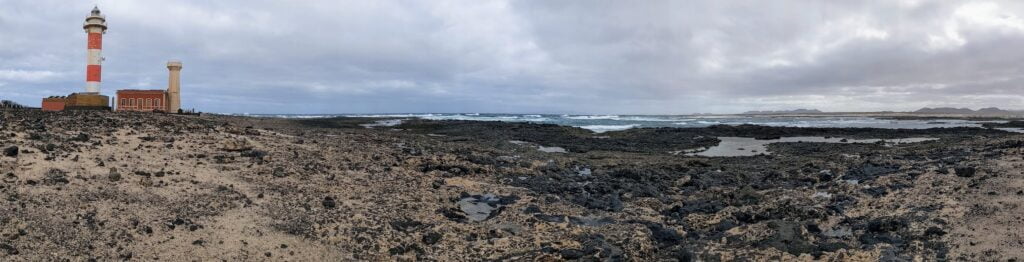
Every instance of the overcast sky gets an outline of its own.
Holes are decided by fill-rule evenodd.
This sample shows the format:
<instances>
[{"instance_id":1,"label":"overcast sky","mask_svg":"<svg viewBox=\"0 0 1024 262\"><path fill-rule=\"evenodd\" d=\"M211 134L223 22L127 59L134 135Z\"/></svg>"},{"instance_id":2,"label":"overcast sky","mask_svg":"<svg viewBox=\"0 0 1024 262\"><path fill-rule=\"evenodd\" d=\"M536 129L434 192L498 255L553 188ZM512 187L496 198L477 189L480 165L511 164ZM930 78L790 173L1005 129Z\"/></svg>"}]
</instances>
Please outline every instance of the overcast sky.
<instances>
[{"instance_id":1,"label":"overcast sky","mask_svg":"<svg viewBox=\"0 0 1024 262\"><path fill-rule=\"evenodd\" d=\"M99 3L111 26L104 40L103 94L112 95L116 89L164 89L167 84L166 60L183 59L183 107L221 113L343 113L462 112L660 114L815 108L827 111L913 110L927 106L1024 108L1024 1L928 1L924 0L858 1L734 1L723 0L637 1L464 0L394 1L186 0L164 1L120 0ZM96 1L40 0L0 0L0 98L38 107L41 97L84 91L86 38L81 25Z\"/></svg>"}]
</instances>

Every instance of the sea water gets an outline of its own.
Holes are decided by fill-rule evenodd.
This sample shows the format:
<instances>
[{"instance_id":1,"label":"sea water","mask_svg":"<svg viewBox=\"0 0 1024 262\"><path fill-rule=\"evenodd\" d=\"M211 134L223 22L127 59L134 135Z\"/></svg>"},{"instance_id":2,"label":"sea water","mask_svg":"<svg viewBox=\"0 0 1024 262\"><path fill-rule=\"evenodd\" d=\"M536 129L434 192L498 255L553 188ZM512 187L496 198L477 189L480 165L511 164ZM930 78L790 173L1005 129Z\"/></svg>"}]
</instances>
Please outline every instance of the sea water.
<instances>
[{"instance_id":1,"label":"sea water","mask_svg":"<svg viewBox=\"0 0 1024 262\"><path fill-rule=\"evenodd\" d=\"M897 144L915 143L938 140L937 138L912 138L890 139L849 139L829 137L783 137L778 139L760 140L754 138L736 137L717 137L721 141L718 145L702 150L696 150L687 155L717 157L753 156L763 154L770 154L766 146L773 143L844 143L863 144L880 143L888 145Z\"/></svg>"},{"instance_id":2,"label":"sea water","mask_svg":"<svg viewBox=\"0 0 1024 262\"><path fill-rule=\"evenodd\" d=\"M299 118L353 117L422 119L522 122L554 124L584 128L598 133L636 128L671 127L706 127L714 125L741 125L746 124L783 127L865 128L916 129L962 127L981 127L982 121L958 120L954 119L902 120L855 116L810 116L804 117L782 116L697 115L609 115L525 114L485 114L469 113L467 114L334 114L290 115L285 114L271 115L249 115L264 117Z\"/></svg>"}]
</instances>

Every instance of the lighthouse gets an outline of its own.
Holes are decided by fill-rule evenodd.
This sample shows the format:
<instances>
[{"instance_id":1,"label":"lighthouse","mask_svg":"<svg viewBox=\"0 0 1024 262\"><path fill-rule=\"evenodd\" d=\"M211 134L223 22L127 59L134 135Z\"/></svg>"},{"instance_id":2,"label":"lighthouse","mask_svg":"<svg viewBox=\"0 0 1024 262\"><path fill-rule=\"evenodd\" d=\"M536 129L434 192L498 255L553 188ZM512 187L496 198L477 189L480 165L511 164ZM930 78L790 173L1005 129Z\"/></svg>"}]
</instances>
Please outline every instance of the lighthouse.
<instances>
[{"instance_id":1,"label":"lighthouse","mask_svg":"<svg viewBox=\"0 0 1024 262\"><path fill-rule=\"evenodd\" d=\"M103 59L101 51L102 50L103 36L107 29L106 18L96 6L92 11L90 15L86 18L83 28L88 35L86 79L86 86L85 91L88 93L99 93L100 89L102 66Z\"/></svg>"},{"instance_id":2,"label":"lighthouse","mask_svg":"<svg viewBox=\"0 0 1024 262\"><path fill-rule=\"evenodd\" d=\"M85 92L74 93L64 98L52 98L48 100L44 100L44 110L52 111L67 110L110 110L109 103L109 97L100 94L101 73L102 69L101 65L103 60L101 53L103 36L107 29L106 18L101 13L98 7L94 7L89 16L86 17L83 28L87 34L87 52L86 83ZM57 103L62 99L64 102L64 107L60 108ZM49 101L50 107L46 106Z\"/></svg>"},{"instance_id":3,"label":"lighthouse","mask_svg":"<svg viewBox=\"0 0 1024 262\"><path fill-rule=\"evenodd\" d=\"M104 59L102 55L103 41L103 36L108 29L105 17L96 5L86 18L83 27L87 35L87 50L86 83L85 92L73 93L67 96L54 96L43 98L41 107L43 111L84 110L111 110L111 101L109 97L101 94L102 63ZM174 113L181 109L180 91L181 85L180 74L182 67L182 61L172 60L166 64L169 71L169 81L167 90L141 90L129 89L116 91L117 97L113 104L117 106L117 111L167 112Z\"/></svg>"}]
</instances>

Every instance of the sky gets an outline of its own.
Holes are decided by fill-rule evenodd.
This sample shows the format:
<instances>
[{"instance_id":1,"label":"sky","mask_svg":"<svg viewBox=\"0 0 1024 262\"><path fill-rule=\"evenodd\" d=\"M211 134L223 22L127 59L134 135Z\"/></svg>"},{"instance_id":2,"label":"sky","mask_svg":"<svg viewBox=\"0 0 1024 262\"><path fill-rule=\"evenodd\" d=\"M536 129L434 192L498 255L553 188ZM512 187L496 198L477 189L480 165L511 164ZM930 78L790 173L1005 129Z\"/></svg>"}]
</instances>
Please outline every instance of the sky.
<instances>
[{"instance_id":1,"label":"sky","mask_svg":"<svg viewBox=\"0 0 1024 262\"><path fill-rule=\"evenodd\" d=\"M431 0L302 0L186 0L164 1L122 0L98 2L110 25L104 38L103 93L112 96L117 89L164 89L167 85L167 60L183 60L181 101L185 108L222 113L514 113L649 114L736 113L752 110L817 109L825 111L909 111L924 107L990 107L1024 109L1024 1L845 0L841 1L782 0L772 1L690 0L669 1ZM97 0L0 0L0 98L38 107L42 97L85 91L86 36L81 25Z\"/></svg>"}]
</instances>

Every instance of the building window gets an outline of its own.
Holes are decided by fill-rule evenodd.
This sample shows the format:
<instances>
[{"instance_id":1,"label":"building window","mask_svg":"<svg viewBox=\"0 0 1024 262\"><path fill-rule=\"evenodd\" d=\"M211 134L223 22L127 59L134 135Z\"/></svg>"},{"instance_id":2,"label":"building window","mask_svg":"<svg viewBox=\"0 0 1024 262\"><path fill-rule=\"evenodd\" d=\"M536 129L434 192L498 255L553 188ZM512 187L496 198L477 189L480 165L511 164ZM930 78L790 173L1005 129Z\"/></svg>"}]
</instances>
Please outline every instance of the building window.
<instances>
[{"instance_id":1,"label":"building window","mask_svg":"<svg viewBox=\"0 0 1024 262\"><path fill-rule=\"evenodd\" d=\"M123 98L121 98L120 101L119 107L127 106L126 105L127 99Z\"/></svg>"},{"instance_id":2,"label":"building window","mask_svg":"<svg viewBox=\"0 0 1024 262\"><path fill-rule=\"evenodd\" d=\"M161 106L161 99L155 99L154 102L155 102L154 105L156 108L160 108Z\"/></svg>"},{"instance_id":3,"label":"building window","mask_svg":"<svg viewBox=\"0 0 1024 262\"><path fill-rule=\"evenodd\" d=\"M147 104L144 106L148 107L145 109L149 109L153 106L152 105L153 102L151 98L147 98L145 103Z\"/></svg>"}]
</instances>

